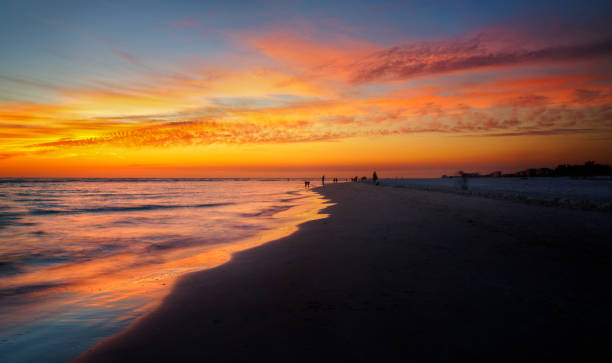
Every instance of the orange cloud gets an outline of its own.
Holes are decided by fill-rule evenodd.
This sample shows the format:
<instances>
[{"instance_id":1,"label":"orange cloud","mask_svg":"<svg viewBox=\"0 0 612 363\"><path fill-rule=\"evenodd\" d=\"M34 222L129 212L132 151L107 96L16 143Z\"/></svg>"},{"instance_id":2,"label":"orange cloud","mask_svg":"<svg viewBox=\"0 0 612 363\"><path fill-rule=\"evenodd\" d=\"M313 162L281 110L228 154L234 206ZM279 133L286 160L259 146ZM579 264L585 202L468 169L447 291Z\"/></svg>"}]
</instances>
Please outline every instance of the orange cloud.
<instances>
[{"instance_id":1,"label":"orange cloud","mask_svg":"<svg viewBox=\"0 0 612 363\"><path fill-rule=\"evenodd\" d=\"M603 41L562 46L533 44L524 49L504 46L478 37L464 41L440 41L387 48L345 37L334 37L322 40L306 34L266 32L255 36L237 37L256 54L224 64L185 62L178 71L152 72L143 65L143 71L123 81L91 80L86 87L53 88L54 103L5 103L0 105L0 161L34 157L40 160L91 160L108 158L121 165L151 162L145 152L170 159L173 153L180 154L183 163L193 162L212 150L216 152L215 163L222 164L224 153L231 156L233 164L244 159L233 152L240 147L252 147L258 150L279 150L295 159L305 145L327 151L331 142L351 144L353 152L346 157L335 151L330 157L340 163L356 163L364 158L366 147L381 150L380 160L393 160L395 164L434 153L431 146L439 136L478 136L482 139L524 136L544 137L554 135L581 140L585 135L608 136L612 133L612 78L604 71L595 72L585 66L572 70L557 67L554 72L537 70L521 73L517 66L555 62L598 64L599 60L612 55L610 44ZM398 154L385 148L385 141L372 145L363 140L405 140L418 137L428 138L420 152ZM137 68L143 61L131 54L114 52ZM271 151L256 156L269 163L279 163L278 156ZM494 143L475 142L472 148L493 147ZM442 146L442 151L435 151L440 161L450 149ZM506 154L521 142L515 141L506 145ZM501 72L501 68L512 68L512 72ZM405 144L397 141L398 150Z\"/></svg>"},{"instance_id":2,"label":"orange cloud","mask_svg":"<svg viewBox=\"0 0 612 363\"><path fill-rule=\"evenodd\" d=\"M547 64L563 62L570 62L608 58L612 57L612 38L589 43L581 43L570 45L553 45L530 49L520 49L491 50L477 38L464 41L457 40L432 43L422 43L390 48L374 54L360 62L355 71L353 82L358 83L371 82L379 80L399 80L413 78L419 76L468 71L497 67L503 67L534 64Z\"/></svg>"}]
</instances>

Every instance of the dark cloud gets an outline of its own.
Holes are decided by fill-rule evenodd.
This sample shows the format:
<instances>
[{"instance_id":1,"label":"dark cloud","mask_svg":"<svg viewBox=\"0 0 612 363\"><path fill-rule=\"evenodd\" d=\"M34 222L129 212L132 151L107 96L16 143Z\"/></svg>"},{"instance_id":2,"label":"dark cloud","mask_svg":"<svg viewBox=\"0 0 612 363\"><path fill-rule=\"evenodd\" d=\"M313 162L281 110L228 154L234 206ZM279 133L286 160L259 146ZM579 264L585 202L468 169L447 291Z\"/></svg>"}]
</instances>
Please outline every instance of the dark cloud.
<instances>
[{"instance_id":1,"label":"dark cloud","mask_svg":"<svg viewBox=\"0 0 612 363\"><path fill-rule=\"evenodd\" d=\"M612 56L612 38L590 43L541 47L537 49L493 50L479 37L464 41L450 41L393 47L377 53L358 63L352 81L356 83L364 83L381 80L408 79L418 76L473 70L489 67L506 66L535 63L568 62Z\"/></svg>"},{"instance_id":2,"label":"dark cloud","mask_svg":"<svg viewBox=\"0 0 612 363\"><path fill-rule=\"evenodd\" d=\"M606 96L603 92L599 90L581 89L576 89L574 92L574 101L578 103L589 103L600 100Z\"/></svg>"},{"instance_id":3,"label":"dark cloud","mask_svg":"<svg viewBox=\"0 0 612 363\"><path fill-rule=\"evenodd\" d=\"M549 102L549 98L545 96L535 95L523 95L511 100L510 105L517 107L531 107L546 104Z\"/></svg>"},{"instance_id":4,"label":"dark cloud","mask_svg":"<svg viewBox=\"0 0 612 363\"><path fill-rule=\"evenodd\" d=\"M487 136L491 137L508 136L517 136L540 135L555 135L568 134L591 133L596 133L599 131L595 129L586 129L564 128L560 129L536 130L513 131L509 132L480 134L476 136Z\"/></svg>"}]
</instances>

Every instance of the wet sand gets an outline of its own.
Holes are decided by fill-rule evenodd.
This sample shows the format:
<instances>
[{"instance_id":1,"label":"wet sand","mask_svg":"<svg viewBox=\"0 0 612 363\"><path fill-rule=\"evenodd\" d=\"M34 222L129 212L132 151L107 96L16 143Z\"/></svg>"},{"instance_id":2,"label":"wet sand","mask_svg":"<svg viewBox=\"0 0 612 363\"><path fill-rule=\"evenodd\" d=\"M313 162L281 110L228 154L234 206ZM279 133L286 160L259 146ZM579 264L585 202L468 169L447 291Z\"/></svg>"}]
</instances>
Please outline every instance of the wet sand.
<instances>
[{"instance_id":1,"label":"wet sand","mask_svg":"<svg viewBox=\"0 0 612 363\"><path fill-rule=\"evenodd\" d=\"M183 276L158 309L135 322L129 329L84 353L77 361L87 362L184 361L380 362L484 360L493 361L552 361L556 360L599 361L611 354L610 336L612 296L612 213L533 205L469 196L348 183L327 186L317 190L337 204L324 210L331 217L303 224L294 235L236 254L230 262L213 269Z\"/></svg>"}]
</instances>

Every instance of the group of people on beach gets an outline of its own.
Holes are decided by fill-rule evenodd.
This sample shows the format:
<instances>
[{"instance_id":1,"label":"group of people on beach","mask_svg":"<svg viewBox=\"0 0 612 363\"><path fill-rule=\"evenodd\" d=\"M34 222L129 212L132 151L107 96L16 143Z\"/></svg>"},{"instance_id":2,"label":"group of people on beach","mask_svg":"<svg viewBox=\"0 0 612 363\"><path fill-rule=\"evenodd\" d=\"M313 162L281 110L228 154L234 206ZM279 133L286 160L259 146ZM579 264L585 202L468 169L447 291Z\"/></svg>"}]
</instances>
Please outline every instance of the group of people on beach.
<instances>
[{"instance_id":1,"label":"group of people on beach","mask_svg":"<svg viewBox=\"0 0 612 363\"><path fill-rule=\"evenodd\" d=\"M372 177L372 181L374 185L379 185L378 178L376 171L374 171ZM310 187L310 181L304 181L304 185L305 189L309 189ZM325 176L324 174L321 178L321 183L323 187L325 184ZM352 182L358 182L359 180L358 176L353 177L355 178L350 178ZM339 180L339 178L333 178L333 183L337 183ZM361 178L362 182L363 181L367 180L366 176Z\"/></svg>"},{"instance_id":2,"label":"group of people on beach","mask_svg":"<svg viewBox=\"0 0 612 363\"><path fill-rule=\"evenodd\" d=\"M322 185L325 185L325 175L323 175L321 179L322 183ZM333 178L333 183L337 183L339 179L337 178Z\"/></svg>"},{"instance_id":3,"label":"group of people on beach","mask_svg":"<svg viewBox=\"0 0 612 363\"><path fill-rule=\"evenodd\" d=\"M376 171L374 171L372 177L372 183L375 185L379 185L378 178ZM367 177L363 176L360 180L358 176L353 177L355 178L351 178L351 181L354 182L359 182L359 181L363 182L367 181Z\"/></svg>"}]
</instances>

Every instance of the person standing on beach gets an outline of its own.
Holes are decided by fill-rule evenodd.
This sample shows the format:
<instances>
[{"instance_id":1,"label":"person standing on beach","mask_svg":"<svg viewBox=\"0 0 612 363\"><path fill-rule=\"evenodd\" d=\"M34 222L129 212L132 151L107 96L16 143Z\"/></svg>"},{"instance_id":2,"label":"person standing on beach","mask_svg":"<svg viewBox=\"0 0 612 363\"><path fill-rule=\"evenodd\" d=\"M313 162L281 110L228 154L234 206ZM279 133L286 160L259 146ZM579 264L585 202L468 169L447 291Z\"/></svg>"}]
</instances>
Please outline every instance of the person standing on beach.
<instances>
[{"instance_id":1,"label":"person standing on beach","mask_svg":"<svg viewBox=\"0 0 612 363\"><path fill-rule=\"evenodd\" d=\"M323 174L321 181L322 179L322 185L325 185L325 177Z\"/></svg>"},{"instance_id":2,"label":"person standing on beach","mask_svg":"<svg viewBox=\"0 0 612 363\"><path fill-rule=\"evenodd\" d=\"M376 171L374 171L373 174L372 181L373 179L373 184L376 185L377 185L378 177Z\"/></svg>"}]
</instances>

